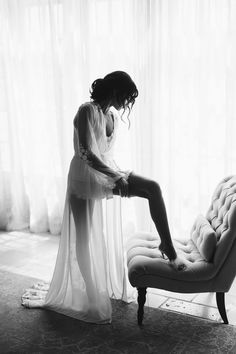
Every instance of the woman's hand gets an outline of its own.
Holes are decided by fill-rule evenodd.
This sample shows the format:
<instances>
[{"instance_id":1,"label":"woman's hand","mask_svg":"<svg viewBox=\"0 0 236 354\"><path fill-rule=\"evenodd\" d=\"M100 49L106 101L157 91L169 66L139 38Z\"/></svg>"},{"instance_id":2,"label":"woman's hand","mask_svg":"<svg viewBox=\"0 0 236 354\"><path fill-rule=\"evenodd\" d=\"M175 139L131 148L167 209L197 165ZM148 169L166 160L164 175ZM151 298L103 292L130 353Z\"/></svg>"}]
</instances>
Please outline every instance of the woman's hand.
<instances>
[{"instance_id":1,"label":"woman's hand","mask_svg":"<svg viewBox=\"0 0 236 354\"><path fill-rule=\"evenodd\" d=\"M127 197L128 195L129 190L128 187L129 185L126 179L122 177L116 182L116 187L119 189L119 193L121 197Z\"/></svg>"}]
</instances>

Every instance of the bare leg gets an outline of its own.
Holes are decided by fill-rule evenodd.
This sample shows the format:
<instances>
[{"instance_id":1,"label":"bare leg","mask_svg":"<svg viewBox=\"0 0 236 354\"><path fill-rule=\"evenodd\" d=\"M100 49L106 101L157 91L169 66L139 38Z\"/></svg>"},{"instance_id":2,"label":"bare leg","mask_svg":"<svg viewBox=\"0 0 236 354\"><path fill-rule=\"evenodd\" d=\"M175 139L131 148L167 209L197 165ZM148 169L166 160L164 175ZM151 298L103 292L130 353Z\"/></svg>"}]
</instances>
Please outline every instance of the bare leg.
<instances>
[{"instance_id":1,"label":"bare leg","mask_svg":"<svg viewBox=\"0 0 236 354\"><path fill-rule=\"evenodd\" d=\"M128 180L129 184L129 197L134 197L135 196L148 199L149 204L150 212L152 219L155 224L156 228L161 239L161 243L160 248L168 257L171 261L176 259L177 255L173 245L169 228L166 210L160 187L157 182L135 174L131 173ZM113 189L114 194L119 194L119 190Z\"/></svg>"},{"instance_id":2,"label":"bare leg","mask_svg":"<svg viewBox=\"0 0 236 354\"><path fill-rule=\"evenodd\" d=\"M87 295L90 302L95 303L94 293L95 294L91 271L90 253L89 246L89 242L91 226L91 220L93 207L92 200L86 200L77 198L75 195L70 195L70 204L72 211L75 224L76 232L76 251L77 261L79 265L80 271L84 279L86 287Z\"/></svg>"}]
</instances>

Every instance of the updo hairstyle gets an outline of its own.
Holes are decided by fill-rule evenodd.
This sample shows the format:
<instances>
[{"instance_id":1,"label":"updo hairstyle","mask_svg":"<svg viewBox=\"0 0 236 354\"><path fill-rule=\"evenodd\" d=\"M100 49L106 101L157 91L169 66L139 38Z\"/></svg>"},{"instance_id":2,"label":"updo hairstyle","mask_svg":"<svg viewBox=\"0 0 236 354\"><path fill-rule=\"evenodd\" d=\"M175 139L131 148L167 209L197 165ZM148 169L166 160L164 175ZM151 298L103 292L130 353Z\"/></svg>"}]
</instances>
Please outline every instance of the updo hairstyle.
<instances>
[{"instance_id":1,"label":"updo hairstyle","mask_svg":"<svg viewBox=\"0 0 236 354\"><path fill-rule=\"evenodd\" d=\"M92 84L90 92L90 97L94 102L99 104L105 100L111 99L115 97L118 103L124 110L128 108L130 112L135 101L138 95L138 91L136 86L132 79L126 72L122 71L115 71L105 76L103 79L100 78L94 81Z\"/></svg>"}]
</instances>

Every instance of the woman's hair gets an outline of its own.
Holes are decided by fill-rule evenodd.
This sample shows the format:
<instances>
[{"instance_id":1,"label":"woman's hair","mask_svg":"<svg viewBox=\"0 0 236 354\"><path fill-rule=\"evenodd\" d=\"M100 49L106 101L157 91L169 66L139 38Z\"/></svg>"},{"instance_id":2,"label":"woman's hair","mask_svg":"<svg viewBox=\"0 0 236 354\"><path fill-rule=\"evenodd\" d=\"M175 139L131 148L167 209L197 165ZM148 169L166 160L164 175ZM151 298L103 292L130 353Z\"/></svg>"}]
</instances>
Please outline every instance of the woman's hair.
<instances>
[{"instance_id":1,"label":"woman's hair","mask_svg":"<svg viewBox=\"0 0 236 354\"><path fill-rule=\"evenodd\" d=\"M124 109L129 108L129 114L131 110L137 96L138 96L138 92L137 88L135 84L131 78L126 72L122 71L115 71L105 76L102 80L101 78L94 81L92 84L90 92L90 98L94 100L97 103L107 100L111 99L115 97L118 103Z\"/></svg>"}]
</instances>

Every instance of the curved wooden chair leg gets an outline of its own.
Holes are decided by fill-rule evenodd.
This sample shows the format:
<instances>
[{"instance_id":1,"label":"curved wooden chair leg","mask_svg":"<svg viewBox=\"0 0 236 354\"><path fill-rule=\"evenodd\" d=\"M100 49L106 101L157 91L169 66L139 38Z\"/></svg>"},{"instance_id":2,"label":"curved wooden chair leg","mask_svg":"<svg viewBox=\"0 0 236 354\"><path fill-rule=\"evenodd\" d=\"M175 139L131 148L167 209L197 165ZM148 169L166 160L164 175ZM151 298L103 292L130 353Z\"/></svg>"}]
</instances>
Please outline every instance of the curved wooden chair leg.
<instances>
[{"instance_id":1,"label":"curved wooden chair leg","mask_svg":"<svg viewBox=\"0 0 236 354\"><path fill-rule=\"evenodd\" d=\"M143 318L144 312L144 306L146 299L146 289L148 288L137 288L138 292L138 310L137 315L138 325L142 325Z\"/></svg>"},{"instance_id":2,"label":"curved wooden chair leg","mask_svg":"<svg viewBox=\"0 0 236 354\"><path fill-rule=\"evenodd\" d=\"M216 301L218 309L222 319L223 319L224 323L227 324L229 323L228 320L225 307L225 293L223 292L216 292Z\"/></svg>"}]
</instances>

